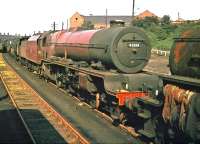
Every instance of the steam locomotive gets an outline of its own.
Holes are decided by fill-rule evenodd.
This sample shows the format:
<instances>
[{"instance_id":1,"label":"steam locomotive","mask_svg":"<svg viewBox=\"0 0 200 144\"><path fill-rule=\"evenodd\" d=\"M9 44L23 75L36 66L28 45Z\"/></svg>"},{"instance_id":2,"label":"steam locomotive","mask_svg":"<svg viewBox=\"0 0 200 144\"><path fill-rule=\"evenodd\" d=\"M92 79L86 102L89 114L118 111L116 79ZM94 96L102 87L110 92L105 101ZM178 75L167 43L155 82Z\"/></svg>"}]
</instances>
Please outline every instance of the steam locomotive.
<instances>
[{"instance_id":1,"label":"steam locomotive","mask_svg":"<svg viewBox=\"0 0 200 144\"><path fill-rule=\"evenodd\" d=\"M141 29L134 27L125 27L123 21L111 21L111 27L109 28L98 30L87 30L71 32L63 30L61 31L51 31L39 34L36 34L28 38L24 38L20 40L19 45L16 51L19 62L24 65L30 70L35 71L47 81L54 81L58 87L65 88L87 102L92 106L97 109L104 111L113 118L115 123L121 123L135 127L137 132L143 137L147 137L149 139L154 139L156 136L156 129L151 125L156 125L152 119L156 119L157 114L162 104L162 92L163 84L161 79L157 76L144 73L142 70L149 61L151 53L151 48L149 40L145 33Z\"/></svg>"},{"instance_id":2,"label":"steam locomotive","mask_svg":"<svg viewBox=\"0 0 200 144\"><path fill-rule=\"evenodd\" d=\"M165 81L162 77L144 72L143 69L147 64L150 58L151 52L151 48L149 40L145 33L141 29L134 27L125 27L123 21L111 21L111 27L99 30L86 30L70 32L65 30L59 31L52 31L36 34L30 37L24 37L19 40L19 44L14 51L18 61L25 66L31 71L35 71L47 81L52 81L56 83L57 87L67 89L81 99L89 103L92 107L105 112L113 118L114 122L133 127L138 135L145 140L157 143L166 143L171 142L175 139L175 143L180 142L199 141L198 134L200 133L196 126L194 129L194 124L199 124L199 109L198 105L199 98L198 94L180 84L169 81ZM188 48L189 43L179 43L185 40L198 40L196 39L187 39L183 37L175 41L170 54L170 67L172 74L188 76L188 72L182 70L187 70L186 65L181 62L183 61L188 64L188 59L185 59L185 55L191 52ZM198 58L191 56L197 67L198 64ZM184 136L185 138L180 139L176 136ZM181 51L187 49L188 53ZM186 67L180 71L181 66ZM192 67L196 73L196 68Z\"/></svg>"}]
</instances>

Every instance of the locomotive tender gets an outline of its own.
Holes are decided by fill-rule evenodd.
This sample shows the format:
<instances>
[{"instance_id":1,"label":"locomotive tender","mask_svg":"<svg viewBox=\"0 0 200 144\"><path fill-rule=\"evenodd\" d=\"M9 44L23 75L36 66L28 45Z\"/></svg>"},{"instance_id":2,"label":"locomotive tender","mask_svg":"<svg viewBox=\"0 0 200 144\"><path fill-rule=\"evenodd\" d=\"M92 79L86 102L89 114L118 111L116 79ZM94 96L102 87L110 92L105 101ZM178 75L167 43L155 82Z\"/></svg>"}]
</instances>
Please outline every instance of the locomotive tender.
<instances>
[{"instance_id":1,"label":"locomotive tender","mask_svg":"<svg viewBox=\"0 0 200 144\"><path fill-rule=\"evenodd\" d=\"M176 38L170 52L171 54L169 60L171 73L175 75L180 75L184 76L200 78L200 30L198 29L191 29L185 31L181 34L180 38Z\"/></svg>"},{"instance_id":2,"label":"locomotive tender","mask_svg":"<svg viewBox=\"0 0 200 144\"><path fill-rule=\"evenodd\" d=\"M162 80L160 80L158 76L143 73L142 70L148 62L151 52L151 46L148 38L141 29L134 27L125 27L123 22L119 21L112 21L111 27L106 29L96 30L77 31L73 32L64 31L51 31L34 35L27 39L22 39L17 50L18 60L32 70L36 71L48 81L49 80L54 81L58 87L63 87L68 89L72 93L74 93L89 103L95 108L105 111L117 122L133 126L138 133L143 137L153 140L156 136L155 122L154 122L162 104L161 96L163 85Z\"/></svg>"},{"instance_id":3,"label":"locomotive tender","mask_svg":"<svg viewBox=\"0 0 200 144\"><path fill-rule=\"evenodd\" d=\"M179 38L175 38L174 43L170 51L169 61L169 65L172 76L164 77L164 94L165 98L163 110L162 114L165 122L168 126L167 129L173 133L172 135L176 136L178 132L181 135L185 134L181 142L188 143L187 139L192 139L192 141L196 143L200 143L200 88L199 90L200 82L200 60L200 32L198 28L186 30L181 34Z\"/></svg>"}]
</instances>

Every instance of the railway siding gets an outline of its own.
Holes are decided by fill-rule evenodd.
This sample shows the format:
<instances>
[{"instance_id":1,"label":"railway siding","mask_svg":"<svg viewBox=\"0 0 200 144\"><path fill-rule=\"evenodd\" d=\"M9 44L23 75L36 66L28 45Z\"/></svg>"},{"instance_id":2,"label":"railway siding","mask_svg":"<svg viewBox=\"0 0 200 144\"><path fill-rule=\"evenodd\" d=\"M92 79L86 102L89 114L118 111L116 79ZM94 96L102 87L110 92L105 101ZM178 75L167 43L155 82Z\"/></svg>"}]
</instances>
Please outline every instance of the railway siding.
<instances>
[{"instance_id":1,"label":"railway siding","mask_svg":"<svg viewBox=\"0 0 200 144\"><path fill-rule=\"evenodd\" d=\"M58 113L43 99L22 79L5 63L2 57L2 55L0 55L0 76L11 99L13 104L15 107L33 143L84 143L82 144L90 143L83 137L82 137L80 133L76 130Z\"/></svg>"}]
</instances>

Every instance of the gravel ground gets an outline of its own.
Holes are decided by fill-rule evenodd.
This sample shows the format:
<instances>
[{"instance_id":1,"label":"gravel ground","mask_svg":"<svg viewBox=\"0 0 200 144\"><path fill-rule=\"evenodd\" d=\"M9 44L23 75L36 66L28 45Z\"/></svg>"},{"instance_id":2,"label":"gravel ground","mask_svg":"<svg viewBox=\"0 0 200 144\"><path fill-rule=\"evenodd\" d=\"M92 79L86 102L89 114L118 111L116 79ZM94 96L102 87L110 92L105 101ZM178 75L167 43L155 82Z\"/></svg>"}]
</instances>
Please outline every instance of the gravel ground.
<instances>
[{"instance_id":1,"label":"gravel ground","mask_svg":"<svg viewBox=\"0 0 200 144\"><path fill-rule=\"evenodd\" d=\"M161 56L154 54L153 55L152 53L151 58L149 62L145 68L143 69L145 70L154 72L164 74L170 74L170 71L168 66L169 62L168 61L169 57L167 56Z\"/></svg>"},{"instance_id":2,"label":"gravel ground","mask_svg":"<svg viewBox=\"0 0 200 144\"><path fill-rule=\"evenodd\" d=\"M139 143L139 141L124 132L117 127L114 126L110 123L103 119L91 109L83 104L76 100L68 94L56 89L56 87L51 84L46 84L43 80L39 79L36 75L30 72L29 72L23 67L19 65L11 58L6 54L5 56L8 61L23 78L46 100L59 112L70 122L85 136L93 143L127 143Z\"/></svg>"}]
</instances>

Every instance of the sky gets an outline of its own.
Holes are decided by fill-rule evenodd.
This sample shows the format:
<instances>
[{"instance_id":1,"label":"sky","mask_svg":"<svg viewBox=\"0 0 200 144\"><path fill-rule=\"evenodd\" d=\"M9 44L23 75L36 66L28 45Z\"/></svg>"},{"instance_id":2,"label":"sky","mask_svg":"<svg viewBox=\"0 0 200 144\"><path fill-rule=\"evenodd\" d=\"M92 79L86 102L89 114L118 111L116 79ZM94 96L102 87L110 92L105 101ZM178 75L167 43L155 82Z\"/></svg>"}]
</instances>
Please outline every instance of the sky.
<instances>
[{"instance_id":1,"label":"sky","mask_svg":"<svg viewBox=\"0 0 200 144\"><path fill-rule=\"evenodd\" d=\"M83 15L87 15L91 14L96 15L105 15L106 9L107 7L108 11L108 15L132 15L132 0L0 0L0 33L20 34L22 35L26 34L28 35L33 34L34 31L42 31L51 29L51 24L55 21L57 25L57 29L60 29L62 21L65 23L64 27L66 27L68 19L77 11ZM199 6L200 4L200 0L146 0L135 0L135 13L136 15L142 12L147 9L154 13L160 17L164 15L169 15L172 20L176 20L179 12L181 18L189 20L200 19L200 10Z\"/></svg>"}]
</instances>

